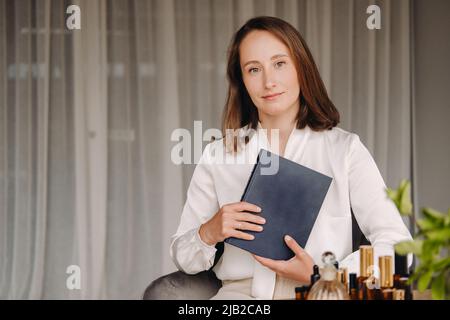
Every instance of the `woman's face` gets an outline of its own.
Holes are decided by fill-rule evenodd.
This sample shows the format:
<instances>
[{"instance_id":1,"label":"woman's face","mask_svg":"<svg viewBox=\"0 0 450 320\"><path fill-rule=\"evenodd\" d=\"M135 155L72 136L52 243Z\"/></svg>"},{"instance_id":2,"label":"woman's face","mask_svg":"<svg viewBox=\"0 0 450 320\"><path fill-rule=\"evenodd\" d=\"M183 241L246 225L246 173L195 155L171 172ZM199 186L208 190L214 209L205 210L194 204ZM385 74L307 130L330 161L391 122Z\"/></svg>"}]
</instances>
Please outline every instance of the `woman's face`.
<instances>
[{"instance_id":1,"label":"woman's face","mask_svg":"<svg viewBox=\"0 0 450 320\"><path fill-rule=\"evenodd\" d=\"M244 84L253 102L257 108L261 119L262 114L268 116L277 116L289 111L298 110L299 106L299 96L300 90L296 68L295 67L288 48L282 41L268 31L254 30L245 36L240 46L240 64L242 72Z\"/></svg>"}]
</instances>

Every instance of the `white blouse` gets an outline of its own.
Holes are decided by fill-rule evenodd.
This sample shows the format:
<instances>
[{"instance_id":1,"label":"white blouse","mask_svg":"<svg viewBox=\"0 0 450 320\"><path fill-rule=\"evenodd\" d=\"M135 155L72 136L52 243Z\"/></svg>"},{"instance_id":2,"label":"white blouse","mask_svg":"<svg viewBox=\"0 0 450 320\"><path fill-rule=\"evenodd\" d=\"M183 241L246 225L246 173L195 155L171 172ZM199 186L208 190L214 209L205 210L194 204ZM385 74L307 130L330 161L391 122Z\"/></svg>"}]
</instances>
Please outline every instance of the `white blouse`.
<instances>
[{"instance_id":1,"label":"white blouse","mask_svg":"<svg viewBox=\"0 0 450 320\"><path fill-rule=\"evenodd\" d=\"M377 265L379 255L394 255L393 244L412 238L393 202L386 195L384 181L371 155L357 135L339 128L318 132L306 128L292 130L286 145L284 157L329 176L333 179L304 250L310 254L316 264L321 265L321 254L326 251L332 251L342 267L347 267L349 272L359 273L359 252L352 253L352 231L351 208L362 231L374 248L374 261ZM224 205L240 201L260 149L263 148L276 153L270 146L264 129L258 124L257 130L246 145L242 143L240 152L233 154L225 152L225 147L222 140L214 141L206 146L199 162L194 171L187 193L187 199L182 212L180 224L171 242L170 255L177 267L188 274L194 274L208 269L213 265L216 248L203 242L199 235L199 227L211 218ZM275 272L263 266L253 258L251 254L241 249L225 243L223 256L213 269L220 280L236 280L253 277L252 288L252 295L259 299L272 299L276 277ZM249 130L245 127L239 130Z\"/></svg>"}]
</instances>

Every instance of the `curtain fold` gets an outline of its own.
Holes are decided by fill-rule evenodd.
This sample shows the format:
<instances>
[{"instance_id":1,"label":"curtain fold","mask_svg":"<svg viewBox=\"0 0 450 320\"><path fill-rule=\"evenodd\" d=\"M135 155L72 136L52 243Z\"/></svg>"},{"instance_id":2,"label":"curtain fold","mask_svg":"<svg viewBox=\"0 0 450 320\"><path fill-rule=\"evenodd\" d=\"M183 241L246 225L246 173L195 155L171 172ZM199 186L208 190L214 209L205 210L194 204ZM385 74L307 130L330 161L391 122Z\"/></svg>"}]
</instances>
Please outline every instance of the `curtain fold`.
<instances>
[{"instance_id":1,"label":"curtain fold","mask_svg":"<svg viewBox=\"0 0 450 320\"><path fill-rule=\"evenodd\" d=\"M48 149L49 135L48 129L49 119L49 107L50 85L49 79L50 69L50 49L51 45L50 20L50 0L46 0L43 4L43 8L42 13L37 15L36 24L38 29L42 27L45 31L42 36L43 45L37 49L37 60L43 67L44 76L42 80L37 82L37 95L38 103L41 107L37 110L43 110L36 115L37 137L38 142L37 146L36 181L36 186L33 191L36 197L36 209L35 236L33 245L34 261L30 283L28 299L39 299L43 294L43 284L45 265L45 253L46 233L47 229L46 225L48 205L47 197L48 187L48 165L49 153Z\"/></svg>"},{"instance_id":2,"label":"curtain fold","mask_svg":"<svg viewBox=\"0 0 450 320\"><path fill-rule=\"evenodd\" d=\"M0 80L0 97L1 101L0 116L0 195L0 226L6 226L8 221L7 208L8 193L7 184L8 179L7 160L7 143L8 139L6 122L7 124L7 114L8 116L6 105L8 100L6 94L6 89L7 77L1 75ZM3 16L0 20L0 74L2 75L7 74L7 51L6 53L7 43L6 20ZM7 293L9 288L6 282L8 273L8 259L0 259L0 298L6 298ZM5 257L9 257L8 252L8 236L4 227L1 227L0 238L0 256ZM6 8L6 5L4 1L0 1L0 12L5 12Z\"/></svg>"},{"instance_id":3,"label":"curtain fold","mask_svg":"<svg viewBox=\"0 0 450 320\"><path fill-rule=\"evenodd\" d=\"M91 299L104 297L103 288L104 284L106 234L107 180L108 161L107 122L108 117L107 106L107 72L106 23L106 4L105 0L93 1L81 0L78 4L82 10L82 32L74 32L74 78L75 152L76 156L75 163L76 188L75 193L75 212L76 220L74 240L76 247L74 254L74 261L78 260L81 271L81 286L80 297L84 299Z\"/></svg>"},{"instance_id":4,"label":"curtain fold","mask_svg":"<svg viewBox=\"0 0 450 320\"><path fill-rule=\"evenodd\" d=\"M343 116L341 127L358 134L372 153L388 185L394 187L403 178L410 178L410 124L410 0L381 0L374 2L382 8L381 30L368 30L366 9L374 1L364 0L232 0L110 0L90 1L26 0L14 1L0 0L0 298L8 299L138 299L152 280L175 269L168 254L170 237L176 230L197 155L192 152L191 164L176 166L170 158L172 148L177 142L171 140L171 133L178 128L187 128L191 134L189 141L192 147L197 143L205 145L202 135L208 128L219 128L227 91L226 72L227 48L234 32L248 19L256 15L275 15L292 23L303 35L310 47L331 98ZM78 4L81 10L81 30L68 30L65 25L66 9L71 4ZM81 271L81 290L69 290L66 285L69 265L78 265ZM201 121L201 132L194 132L194 121Z\"/></svg>"}]
</instances>

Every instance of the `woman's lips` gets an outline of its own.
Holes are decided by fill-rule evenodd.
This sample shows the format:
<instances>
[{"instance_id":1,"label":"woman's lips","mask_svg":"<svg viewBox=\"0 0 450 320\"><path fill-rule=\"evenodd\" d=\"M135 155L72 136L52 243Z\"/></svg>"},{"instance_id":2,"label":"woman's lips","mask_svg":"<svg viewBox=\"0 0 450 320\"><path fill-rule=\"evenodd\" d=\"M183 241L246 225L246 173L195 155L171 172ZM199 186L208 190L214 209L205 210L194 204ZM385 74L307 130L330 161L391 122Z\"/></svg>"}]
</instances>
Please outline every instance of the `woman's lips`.
<instances>
[{"instance_id":1,"label":"woman's lips","mask_svg":"<svg viewBox=\"0 0 450 320\"><path fill-rule=\"evenodd\" d=\"M263 96L263 99L268 100L274 100L276 99L284 93L282 92L280 93L273 94L271 95Z\"/></svg>"}]
</instances>

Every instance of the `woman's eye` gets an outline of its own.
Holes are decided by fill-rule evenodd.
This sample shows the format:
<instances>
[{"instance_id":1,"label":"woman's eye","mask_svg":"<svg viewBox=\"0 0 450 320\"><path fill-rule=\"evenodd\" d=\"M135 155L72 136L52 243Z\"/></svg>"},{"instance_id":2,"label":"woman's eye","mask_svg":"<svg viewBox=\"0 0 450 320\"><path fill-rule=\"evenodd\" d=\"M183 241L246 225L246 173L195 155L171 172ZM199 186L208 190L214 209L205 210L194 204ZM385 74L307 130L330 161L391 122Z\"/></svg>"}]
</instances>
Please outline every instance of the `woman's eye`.
<instances>
[{"instance_id":1,"label":"woman's eye","mask_svg":"<svg viewBox=\"0 0 450 320\"><path fill-rule=\"evenodd\" d=\"M258 68L251 68L247 71L250 73L256 73L258 70Z\"/></svg>"},{"instance_id":2,"label":"woman's eye","mask_svg":"<svg viewBox=\"0 0 450 320\"><path fill-rule=\"evenodd\" d=\"M282 67L285 63L286 65L286 62L284 61L280 61L278 62L274 65L278 68Z\"/></svg>"}]
</instances>

